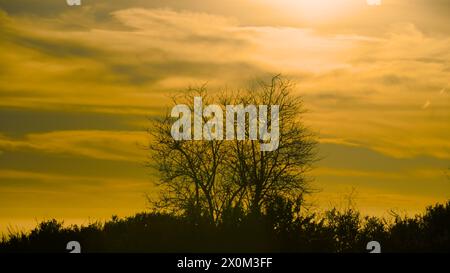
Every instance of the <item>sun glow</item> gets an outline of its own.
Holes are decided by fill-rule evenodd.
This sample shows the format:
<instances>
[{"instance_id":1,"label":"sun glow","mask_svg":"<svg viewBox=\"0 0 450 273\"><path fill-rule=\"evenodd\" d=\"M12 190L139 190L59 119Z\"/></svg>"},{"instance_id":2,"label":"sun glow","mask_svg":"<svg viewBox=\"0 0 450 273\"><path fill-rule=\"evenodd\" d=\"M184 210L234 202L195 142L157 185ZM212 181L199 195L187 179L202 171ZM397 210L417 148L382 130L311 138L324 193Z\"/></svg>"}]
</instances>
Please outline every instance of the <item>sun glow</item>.
<instances>
[{"instance_id":1,"label":"sun glow","mask_svg":"<svg viewBox=\"0 0 450 273\"><path fill-rule=\"evenodd\" d=\"M346 15L354 9L354 7L358 6L359 2L363 2L365 5L364 1L348 0L275 0L269 0L272 4L281 7L286 10L290 13L294 13L298 15L301 19L310 20L316 20L323 21L328 19Z\"/></svg>"}]
</instances>

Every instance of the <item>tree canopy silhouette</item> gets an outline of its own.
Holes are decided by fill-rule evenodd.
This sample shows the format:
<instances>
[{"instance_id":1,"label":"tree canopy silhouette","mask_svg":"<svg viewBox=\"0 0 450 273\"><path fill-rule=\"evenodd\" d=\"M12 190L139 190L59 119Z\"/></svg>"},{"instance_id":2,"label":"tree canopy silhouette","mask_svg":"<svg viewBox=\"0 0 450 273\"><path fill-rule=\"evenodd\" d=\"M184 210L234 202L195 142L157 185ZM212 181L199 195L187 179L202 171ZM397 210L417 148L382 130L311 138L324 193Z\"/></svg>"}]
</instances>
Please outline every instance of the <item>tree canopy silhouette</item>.
<instances>
[{"instance_id":1,"label":"tree canopy silhouette","mask_svg":"<svg viewBox=\"0 0 450 273\"><path fill-rule=\"evenodd\" d=\"M154 205L189 215L195 220L204 219L211 222L217 223L228 217L238 218L244 215L259 215L267 210L271 203L278 198L281 198L298 203L309 189L306 175L316 157L316 142L314 136L305 126L302 121L304 111L302 98L293 93L293 84L280 76L275 76L268 82L258 81L247 89L233 92L227 91L214 94L208 91L206 85L196 88L189 88L173 97L174 105L186 105L194 112L194 97L201 97L204 104L214 104L226 111L228 105L238 105L246 111L244 119L244 132L239 131L239 117L231 125L235 136L234 140L219 139L175 140L171 133L174 118L168 114L164 117L153 121L149 131L151 138L149 148L151 152L149 166L155 167L160 173L161 198ZM261 127L261 119L251 120L248 105L268 105L267 113L267 128L273 129L275 121L268 113L273 111L274 105L278 106L279 111L278 124L279 133L277 150L265 151L260 146L267 144L267 140L262 137L255 139L251 137L253 126ZM202 116L203 123L207 123L209 118Z\"/></svg>"}]
</instances>

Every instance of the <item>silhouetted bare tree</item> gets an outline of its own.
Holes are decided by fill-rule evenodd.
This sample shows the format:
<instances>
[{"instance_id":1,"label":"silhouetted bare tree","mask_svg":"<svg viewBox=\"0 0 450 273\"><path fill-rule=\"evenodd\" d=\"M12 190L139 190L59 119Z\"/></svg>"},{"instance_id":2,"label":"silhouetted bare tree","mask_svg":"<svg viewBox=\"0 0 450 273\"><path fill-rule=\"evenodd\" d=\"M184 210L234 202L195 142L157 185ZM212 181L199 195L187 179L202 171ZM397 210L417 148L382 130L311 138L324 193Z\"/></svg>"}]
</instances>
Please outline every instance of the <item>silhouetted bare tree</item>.
<instances>
[{"instance_id":1,"label":"silhouetted bare tree","mask_svg":"<svg viewBox=\"0 0 450 273\"><path fill-rule=\"evenodd\" d=\"M219 205L215 197L217 190L218 180L220 180L220 169L223 167L225 152L223 148L223 140L175 140L171 134L171 129L174 119L169 115L163 118L152 122L152 126L149 130L151 137L150 149L152 153L151 158L156 164L161 176L159 185L162 187L161 198L157 205L167 208L190 213L192 217L205 216L214 221L217 219ZM203 103L209 103L210 99L205 86L198 88L190 88L178 96L173 97L173 103L177 105L181 104L188 105L192 112L194 111L193 102L195 97L202 97Z\"/></svg>"},{"instance_id":2,"label":"silhouetted bare tree","mask_svg":"<svg viewBox=\"0 0 450 273\"><path fill-rule=\"evenodd\" d=\"M280 129L278 150L270 151L260 151L261 141L252 141L247 139L243 141L236 140L230 145L228 161L228 169L232 175L227 177L234 179L232 184L239 186L234 192L238 194L236 205L242 205L254 214L258 214L267 207L270 202L279 196L289 199L295 200L307 191L305 174L310 168L315 156L315 142L313 136L304 126L301 119L304 112L301 98L291 94L293 85L288 81L276 76L269 83L259 82L246 94L235 97L231 100L232 104L279 105L279 123ZM235 202L232 195L229 201Z\"/></svg>"},{"instance_id":3,"label":"silhouetted bare tree","mask_svg":"<svg viewBox=\"0 0 450 273\"><path fill-rule=\"evenodd\" d=\"M293 84L279 76L274 76L269 83L259 81L247 90L234 92L222 92L213 98L204 85L199 88L190 88L172 99L175 105L184 104L194 113L194 97L202 97L203 105L212 104L219 105L224 111L228 110L227 105L239 105L244 107L248 105L268 105L267 113L262 113L259 107L259 115L266 114L267 119L263 122L261 119L251 120L249 113L245 113L244 138L238 136L238 118L233 120L233 133L235 137L231 140L222 139L204 140L175 140L170 133L175 118L168 115L153 122L149 132L151 136L150 147L151 155L149 164L157 168L162 176L158 184L161 188L161 199L155 204L189 214L193 217L206 217L212 222L218 222L231 214L247 214L258 215L264 212L276 197L298 202L308 190L306 175L315 159L316 140L302 122L303 104L301 98L292 94ZM261 137L257 139L251 137L253 126L260 128L262 122L267 123L267 128L273 129L275 122L272 115L274 105L279 106L279 135L277 149L266 151L260 147L268 144L269 140ZM203 116L203 122L205 123L210 119Z\"/></svg>"}]
</instances>

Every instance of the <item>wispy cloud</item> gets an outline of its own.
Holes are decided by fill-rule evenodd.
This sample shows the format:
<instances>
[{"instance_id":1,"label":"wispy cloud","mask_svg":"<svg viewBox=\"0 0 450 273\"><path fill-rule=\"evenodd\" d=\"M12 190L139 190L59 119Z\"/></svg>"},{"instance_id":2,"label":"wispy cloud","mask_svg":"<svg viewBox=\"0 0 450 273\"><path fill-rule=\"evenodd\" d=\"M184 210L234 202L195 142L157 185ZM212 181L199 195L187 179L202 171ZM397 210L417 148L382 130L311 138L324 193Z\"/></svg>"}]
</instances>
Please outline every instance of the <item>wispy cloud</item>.
<instances>
[{"instance_id":1,"label":"wispy cloud","mask_svg":"<svg viewBox=\"0 0 450 273\"><path fill-rule=\"evenodd\" d=\"M146 136L144 132L106 131L60 131L41 133L33 133L26 135L24 139L16 139L0 136L0 149L5 151L24 150L35 150L46 153L51 153L68 154L74 156L80 156L106 160L115 160L141 162L145 160L145 156L143 148L146 142Z\"/></svg>"},{"instance_id":2,"label":"wispy cloud","mask_svg":"<svg viewBox=\"0 0 450 273\"><path fill-rule=\"evenodd\" d=\"M31 23L15 17L3 15L2 24L6 26L3 31L5 38L0 46L4 49L1 54L6 63L0 81L4 87L0 91L5 97L0 104L17 107L63 109L113 112L144 113L167 102L164 92L207 81L211 87L241 83L259 76L280 72L297 79L299 92L304 95L314 114L309 117L311 123L327 135L372 147L377 150L400 156L414 156L422 153L446 158L450 157L447 145L441 145L449 137L441 121L449 116L449 99L443 99L433 102L433 116L420 111L422 106L429 107L430 93L448 85L446 68L450 65L450 38L424 33L412 23L394 24L375 36L354 34L323 33L310 29L294 27L252 26L241 25L236 18L189 11L134 8L114 11L109 15L122 25L124 29L97 29L94 24L87 30L67 29L49 26L45 20L32 22L42 27L33 28ZM417 139L408 143L418 145L405 150L401 136L407 132L413 132ZM344 131L336 120L348 120Z\"/></svg>"}]
</instances>

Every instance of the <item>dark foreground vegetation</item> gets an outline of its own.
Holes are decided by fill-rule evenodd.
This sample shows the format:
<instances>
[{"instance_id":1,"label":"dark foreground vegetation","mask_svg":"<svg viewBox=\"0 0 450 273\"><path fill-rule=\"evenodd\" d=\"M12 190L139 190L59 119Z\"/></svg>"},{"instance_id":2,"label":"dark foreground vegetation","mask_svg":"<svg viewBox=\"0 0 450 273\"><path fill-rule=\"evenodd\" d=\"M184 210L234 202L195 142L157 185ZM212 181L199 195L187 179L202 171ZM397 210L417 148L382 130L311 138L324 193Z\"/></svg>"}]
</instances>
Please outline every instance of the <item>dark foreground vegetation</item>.
<instances>
[{"instance_id":1,"label":"dark foreground vegetation","mask_svg":"<svg viewBox=\"0 0 450 273\"><path fill-rule=\"evenodd\" d=\"M404 217L396 216L390 221L374 217L362 217L357 211L350 209L339 211L334 209L321 214L299 215L292 204L280 201L274 203L265 215L256 217L235 215L216 224L199 219L194 222L188 217L155 212L138 214L124 219L113 218L105 223L94 223L87 226L76 226L64 227L62 223L55 220L43 222L30 232L10 234L8 239L4 238L0 244L0 252L67 252L66 247L67 242L75 240L81 242L82 252L366 252L366 243L373 240L380 242L383 252L450 252L450 201L444 205L438 204L427 208L424 214L413 217Z\"/></svg>"}]
</instances>

